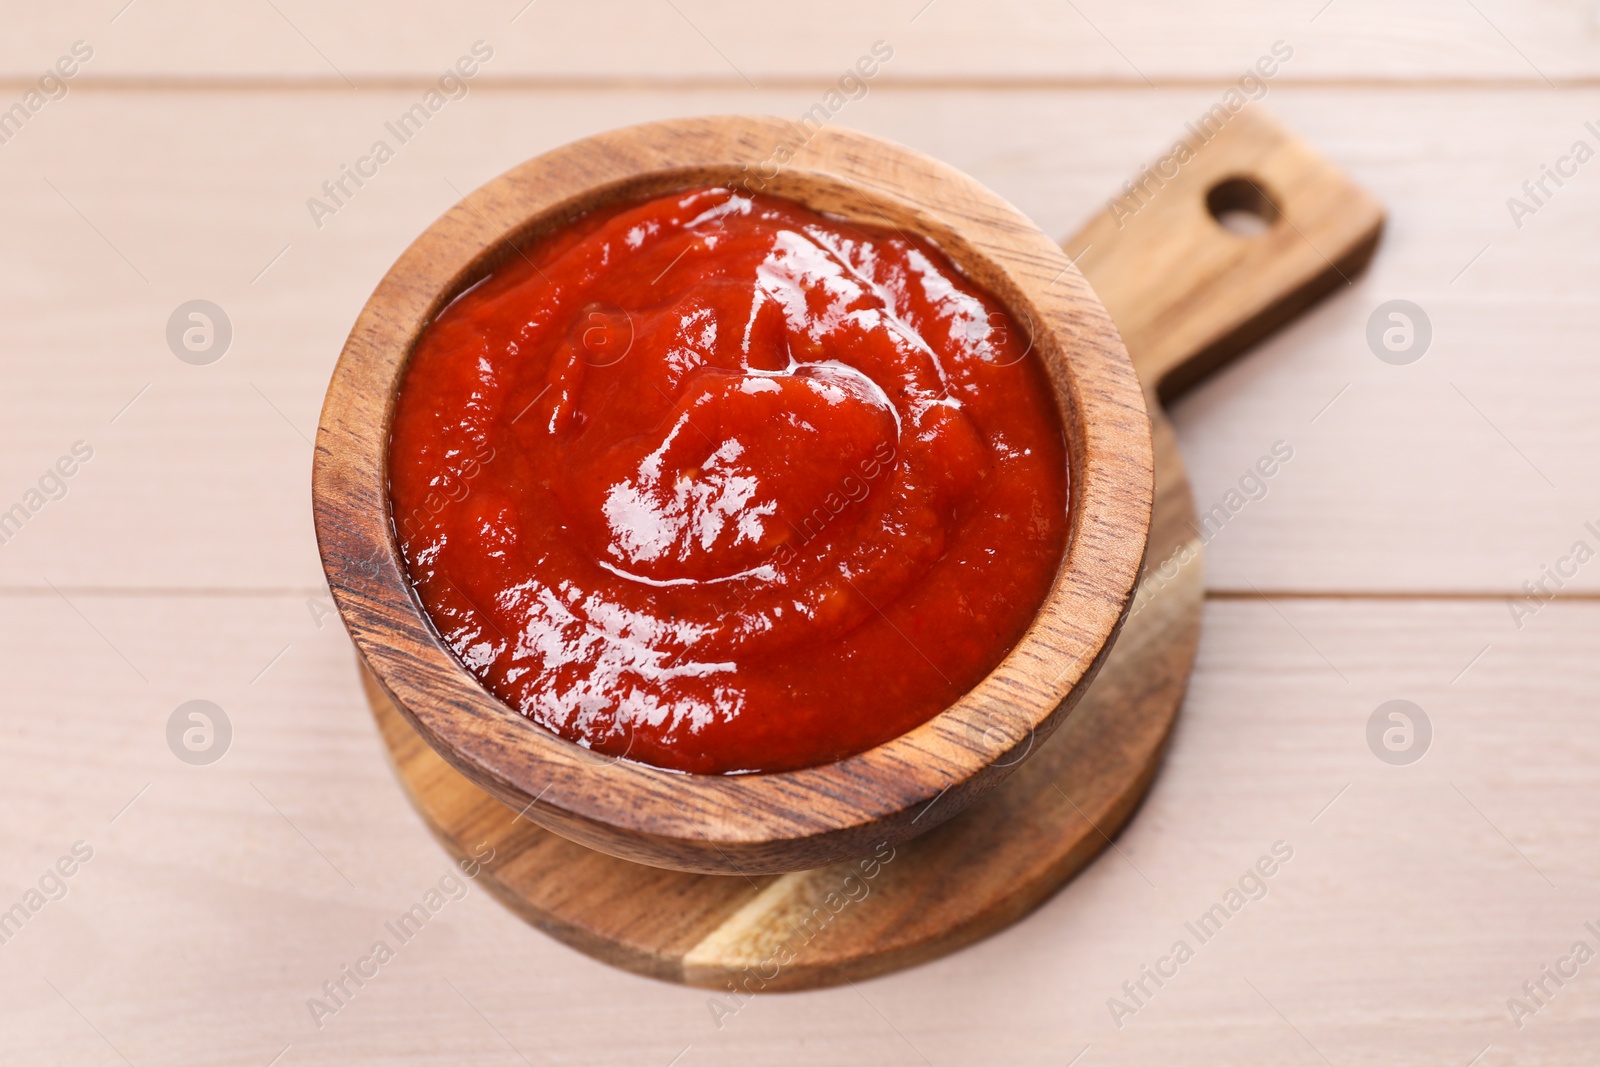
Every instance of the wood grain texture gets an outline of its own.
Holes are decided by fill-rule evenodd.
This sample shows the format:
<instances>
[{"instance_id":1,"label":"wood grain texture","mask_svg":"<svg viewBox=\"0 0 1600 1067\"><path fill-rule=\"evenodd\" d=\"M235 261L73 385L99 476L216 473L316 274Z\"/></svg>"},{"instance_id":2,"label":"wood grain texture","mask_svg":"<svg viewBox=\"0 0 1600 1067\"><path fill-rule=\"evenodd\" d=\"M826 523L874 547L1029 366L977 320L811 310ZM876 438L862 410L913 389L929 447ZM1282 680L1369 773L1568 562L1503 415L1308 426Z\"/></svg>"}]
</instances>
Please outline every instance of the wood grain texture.
<instances>
[{"instance_id":1,"label":"wood grain texture","mask_svg":"<svg viewBox=\"0 0 1600 1067\"><path fill-rule=\"evenodd\" d=\"M760 880L657 871L586 849L532 824L476 787L425 744L368 672L364 688L401 782L433 832L458 860L469 860L475 843L493 840L502 860L482 876L498 897L526 920L595 958L653 977L742 993L810 988L853 980L919 963L982 938L1032 910L1101 850L1126 822L1153 780L1184 695L1199 635L1204 586L1202 533L1175 440L1164 416L1154 408L1156 495L1145 578L1112 654L1063 728L1013 758L1028 761L997 788L942 826L905 841L884 840L841 863ZM1327 290L1329 266L1304 255L1312 238L1353 272L1372 254L1383 217L1372 199L1271 119L1245 111L1163 186L1139 225L1117 226L1102 216L1069 239L1096 290L1114 295L1130 317L1129 349L1148 392L1176 381L1176 391L1239 352ZM1272 228L1254 239L1234 236L1208 214L1208 195L1223 179L1243 176L1274 189Z\"/></svg>"},{"instance_id":2,"label":"wood grain texture","mask_svg":"<svg viewBox=\"0 0 1600 1067\"><path fill-rule=\"evenodd\" d=\"M823 0L800 7L751 9L732 0L681 0L670 5L611 0L575 5L476 0L397 12L378 0L332 5L295 0L220 9L168 0L144 0L112 22L121 5L78 2L19 8L0 47L0 72L31 80L77 37L99 46L84 78L309 81L345 88L401 79L432 80L480 38L496 49L481 78L530 82L693 82L770 87L776 82L833 83L878 39L894 45L895 57L880 76L883 81L1112 83L1138 87L1173 80L1233 81L1278 38L1297 50L1282 78L1401 81L1498 78L1542 87L1544 78L1593 78L1600 67L1593 11L1586 3L1519 4L1506 0L1413 0L1405 5L1377 0L1198 0L1158 0L1134 5L1095 0L1066 5L1044 0Z\"/></svg>"},{"instance_id":3,"label":"wood grain texture","mask_svg":"<svg viewBox=\"0 0 1600 1067\"><path fill-rule=\"evenodd\" d=\"M715 117L641 125L590 137L522 164L477 191L428 228L391 268L361 312L333 374L319 430L312 494L319 543L332 595L365 663L404 716L450 763L491 794L566 837L632 861L699 873L750 874L810 869L927 831L994 787L1065 718L1103 661L1133 593L1148 536L1153 476L1147 415L1135 374L1110 319L1069 259L1015 209L971 179L909 149L852 132L761 118ZM600 205L705 184L729 184L796 199L812 209L927 235L1022 322L1051 383L1067 441L1071 498L1068 536L1059 570L1032 624L997 667L950 707L898 738L835 763L789 772L736 776L685 775L592 753L535 725L483 689L445 646L417 603L396 544L388 497L387 452L393 405L412 346L435 312L527 242Z\"/></svg>"},{"instance_id":4,"label":"wood grain texture","mask_svg":"<svg viewBox=\"0 0 1600 1067\"><path fill-rule=\"evenodd\" d=\"M1376 200L1258 109L1247 106L1233 115L1220 108L1194 127L1166 155L1142 169L1097 217L1065 244L1116 321L1147 389L1168 398L1187 389L1241 350L1265 337L1331 290L1349 283L1366 265L1376 247L1384 216ZM1255 237L1220 230L1212 209L1250 214L1270 227Z\"/></svg>"}]
</instances>

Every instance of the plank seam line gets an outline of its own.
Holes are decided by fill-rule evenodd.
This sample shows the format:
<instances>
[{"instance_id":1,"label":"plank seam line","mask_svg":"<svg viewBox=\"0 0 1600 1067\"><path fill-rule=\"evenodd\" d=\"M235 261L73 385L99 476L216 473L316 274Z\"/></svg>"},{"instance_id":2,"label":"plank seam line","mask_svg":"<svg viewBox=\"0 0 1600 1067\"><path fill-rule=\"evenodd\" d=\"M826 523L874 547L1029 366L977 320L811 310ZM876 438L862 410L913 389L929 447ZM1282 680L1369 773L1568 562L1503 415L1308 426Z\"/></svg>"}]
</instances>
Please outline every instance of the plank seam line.
<instances>
[{"instance_id":1,"label":"plank seam line","mask_svg":"<svg viewBox=\"0 0 1600 1067\"><path fill-rule=\"evenodd\" d=\"M315 76L166 76L132 75L124 76L81 76L72 82L74 92L258 92L335 91L346 95L368 90L421 91L435 86L435 80L422 75L381 75L353 78L354 89L340 80ZM873 88L909 91L1127 91L1223 90L1235 82L1226 76L1154 78L1150 83L1113 77L1045 76L1029 77L905 77L880 79ZM473 90L506 92L573 90L607 91L668 90L753 90L737 80L713 76L582 77L518 76L482 76L473 82ZM1528 90L1551 92L1551 87L1539 79L1516 77L1490 78L1445 76L1436 78L1343 77L1280 79L1273 84L1278 88L1357 90L1461 91ZM754 91L824 91L835 86L833 81L808 75L766 78ZM1600 89L1600 74L1552 78L1555 90ZM0 77L0 91L18 93L37 87L37 78L8 73Z\"/></svg>"}]
</instances>

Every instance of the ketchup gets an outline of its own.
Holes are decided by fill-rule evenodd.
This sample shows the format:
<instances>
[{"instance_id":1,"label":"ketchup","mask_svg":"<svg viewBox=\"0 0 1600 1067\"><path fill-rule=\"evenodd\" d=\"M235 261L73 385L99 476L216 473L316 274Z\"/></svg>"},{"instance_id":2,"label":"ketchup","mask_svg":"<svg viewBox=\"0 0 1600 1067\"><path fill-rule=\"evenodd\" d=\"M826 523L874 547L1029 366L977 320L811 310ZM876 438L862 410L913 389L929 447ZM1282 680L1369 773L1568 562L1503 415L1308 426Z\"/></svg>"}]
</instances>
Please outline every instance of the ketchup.
<instances>
[{"instance_id":1,"label":"ketchup","mask_svg":"<svg viewBox=\"0 0 1600 1067\"><path fill-rule=\"evenodd\" d=\"M773 772L824 764L893 739L947 708L995 667L1026 630L1055 577L1066 541L1068 493L1064 435L1050 386L1025 330L926 239L819 215L789 200L705 187L595 212L521 251L443 310L418 341L397 399L389 457L392 513L412 583L442 638L488 690L545 728L604 754L691 773Z\"/></svg>"}]
</instances>

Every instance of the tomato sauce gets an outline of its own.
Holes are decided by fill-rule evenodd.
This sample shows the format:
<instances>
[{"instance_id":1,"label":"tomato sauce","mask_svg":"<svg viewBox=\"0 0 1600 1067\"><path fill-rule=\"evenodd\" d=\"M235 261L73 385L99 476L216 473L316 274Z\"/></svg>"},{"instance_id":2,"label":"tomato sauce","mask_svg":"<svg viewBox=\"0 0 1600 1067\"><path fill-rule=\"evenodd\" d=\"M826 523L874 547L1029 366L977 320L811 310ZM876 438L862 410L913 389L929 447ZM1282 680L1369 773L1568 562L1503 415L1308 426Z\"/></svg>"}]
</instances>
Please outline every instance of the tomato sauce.
<instances>
[{"instance_id":1,"label":"tomato sauce","mask_svg":"<svg viewBox=\"0 0 1600 1067\"><path fill-rule=\"evenodd\" d=\"M822 216L787 200L707 187L597 211L521 251L444 309L417 342L396 405L389 456L392 512L412 583L442 638L492 693L545 728L600 753L692 773L785 771L838 760L899 736L950 705L995 667L1024 632L1049 590L1064 551L1069 500L1064 436L1050 386L1025 330L926 239Z\"/></svg>"}]
</instances>

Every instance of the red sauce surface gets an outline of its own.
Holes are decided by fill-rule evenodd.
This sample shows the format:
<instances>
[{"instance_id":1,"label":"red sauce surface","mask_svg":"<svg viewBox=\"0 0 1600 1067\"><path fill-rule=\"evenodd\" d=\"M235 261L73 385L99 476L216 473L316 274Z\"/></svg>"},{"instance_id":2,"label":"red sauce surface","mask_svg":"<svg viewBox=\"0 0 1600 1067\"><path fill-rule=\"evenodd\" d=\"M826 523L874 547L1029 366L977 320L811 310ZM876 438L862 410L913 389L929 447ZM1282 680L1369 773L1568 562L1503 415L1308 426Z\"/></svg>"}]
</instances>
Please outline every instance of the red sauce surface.
<instances>
[{"instance_id":1,"label":"red sauce surface","mask_svg":"<svg viewBox=\"0 0 1600 1067\"><path fill-rule=\"evenodd\" d=\"M691 773L796 770L860 752L924 723L982 679L1020 638L1049 590L1065 544L1068 493L1063 433L1046 376L1012 317L925 240L823 217L787 200L702 189L596 212L514 257L440 313L416 346L397 405L389 456L393 513L411 578L438 631L470 671L506 703L561 736L604 753Z\"/></svg>"}]
</instances>

